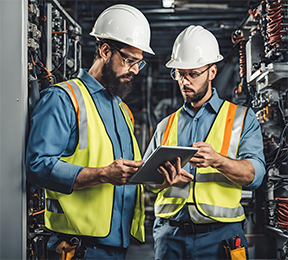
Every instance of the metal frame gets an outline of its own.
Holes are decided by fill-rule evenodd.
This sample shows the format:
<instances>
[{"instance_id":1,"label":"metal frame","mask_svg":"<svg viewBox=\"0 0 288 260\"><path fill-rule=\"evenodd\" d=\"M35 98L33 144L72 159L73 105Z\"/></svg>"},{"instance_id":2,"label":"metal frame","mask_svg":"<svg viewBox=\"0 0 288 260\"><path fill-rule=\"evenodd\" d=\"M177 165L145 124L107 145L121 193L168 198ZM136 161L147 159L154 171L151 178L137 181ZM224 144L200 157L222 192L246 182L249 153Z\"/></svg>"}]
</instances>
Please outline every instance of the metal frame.
<instances>
[{"instance_id":1,"label":"metal frame","mask_svg":"<svg viewBox=\"0 0 288 260\"><path fill-rule=\"evenodd\" d=\"M25 158L25 142L27 134L28 112L27 105L28 99L27 76L27 46L28 0L0 0L0 33L1 37L0 44L0 231L0 259L26 259L27 212L26 197ZM13 13L13 21L11 17Z\"/></svg>"}]
</instances>

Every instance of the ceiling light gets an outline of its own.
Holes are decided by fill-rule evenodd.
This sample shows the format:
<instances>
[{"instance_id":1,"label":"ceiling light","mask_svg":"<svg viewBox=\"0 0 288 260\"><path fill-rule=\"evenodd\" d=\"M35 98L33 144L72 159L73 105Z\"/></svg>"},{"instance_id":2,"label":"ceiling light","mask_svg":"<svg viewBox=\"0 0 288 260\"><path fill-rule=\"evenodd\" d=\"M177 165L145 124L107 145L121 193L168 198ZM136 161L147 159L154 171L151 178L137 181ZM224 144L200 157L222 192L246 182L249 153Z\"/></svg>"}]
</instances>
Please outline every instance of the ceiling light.
<instances>
[{"instance_id":1,"label":"ceiling light","mask_svg":"<svg viewBox=\"0 0 288 260\"><path fill-rule=\"evenodd\" d=\"M171 8L173 5L174 0L162 0L162 4L164 8Z\"/></svg>"},{"instance_id":2,"label":"ceiling light","mask_svg":"<svg viewBox=\"0 0 288 260\"><path fill-rule=\"evenodd\" d=\"M201 3L190 3L178 1L174 1L174 5L175 5L180 9L193 9L197 8L202 9L228 9L228 4L219 4Z\"/></svg>"}]
</instances>

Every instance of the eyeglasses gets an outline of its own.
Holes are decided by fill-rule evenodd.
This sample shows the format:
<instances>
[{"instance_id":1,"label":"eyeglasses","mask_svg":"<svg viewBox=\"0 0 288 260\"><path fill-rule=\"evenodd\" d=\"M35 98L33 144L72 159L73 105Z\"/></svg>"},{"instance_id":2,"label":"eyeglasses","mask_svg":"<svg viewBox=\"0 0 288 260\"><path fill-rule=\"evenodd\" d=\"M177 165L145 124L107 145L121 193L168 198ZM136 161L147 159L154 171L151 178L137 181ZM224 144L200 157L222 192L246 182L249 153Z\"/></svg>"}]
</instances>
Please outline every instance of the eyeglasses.
<instances>
[{"instance_id":1,"label":"eyeglasses","mask_svg":"<svg viewBox=\"0 0 288 260\"><path fill-rule=\"evenodd\" d=\"M182 81L184 77L190 78L191 79L195 79L201 75L205 72L211 67L214 65L212 64L210 64L204 71L200 72L194 71L186 72L182 72L177 69L173 68L170 73L172 79L178 81L178 80Z\"/></svg>"},{"instance_id":2,"label":"eyeglasses","mask_svg":"<svg viewBox=\"0 0 288 260\"><path fill-rule=\"evenodd\" d=\"M115 50L117 50L120 54L123 60L123 65L126 67L130 68L136 64L138 65L138 69L139 71L145 67L146 63L142 58L142 60L138 60L138 62L136 59L129 57L117 48L114 44L110 43L109 44L113 46Z\"/></svg>"}]
</instances>

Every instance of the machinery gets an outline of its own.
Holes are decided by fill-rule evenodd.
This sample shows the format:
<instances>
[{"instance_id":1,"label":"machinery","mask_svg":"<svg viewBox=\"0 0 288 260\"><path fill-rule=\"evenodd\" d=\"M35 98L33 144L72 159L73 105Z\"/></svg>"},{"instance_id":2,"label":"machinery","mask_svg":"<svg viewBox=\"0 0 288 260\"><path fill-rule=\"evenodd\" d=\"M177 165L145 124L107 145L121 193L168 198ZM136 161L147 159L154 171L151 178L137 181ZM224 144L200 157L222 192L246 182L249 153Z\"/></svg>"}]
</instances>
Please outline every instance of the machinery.
<instances>
[{"instance_id":1,"label":"machinery","mask_svg":"<svg viewBox=\"0 0 288 260\"><path fill-rule=\"evenodd\" d=\"M77 74L81 66L81 47L80 38L82 33L82 29L61 6L57 0L49 1L44 1L30 0L28 3L28 111L30 116L35 105L40 97L40 91L56 83L69 79ZM50 233L43 230L41 226L44 222L44 213L45 207L44 190L33 185L29 185L27 195L28 224L27 237L27 259L40 259L47 258L46 251L46 246Z\"/></svg>"},{"instance_id":2,"label":"machinery","mask_svg":"<svg viewBox=\"0 0 288 260\"><path fill-rule=\"evenodd\" d=\"M234 32L231 38L233 43L239 45L239 59L240 75L241 81L235 89L235 94L234 101L252 107L255 112L261 127L264 140L264 151L266 162L266 175L263 183L256 197L258 200L258 209L256 209L258 229L276 237L277 248L278 252L278 259L288 259L288 168L287 133L288 119L288 4L288 0L265 0L256 6L252 6L249 12L250 15L243 25L242 28Z\"/></svg>"},{"instance_id":3,"label":"machinery","mask_svg":"<svg viewBox=\"0 0 288 260\"><path fill-rule=\"evenodd\" d=\"M53 1L44 1L30 0L28 8L28 69L29 91L29 113L32 110L39 97L39 91L48 87L58 82L69 79L77 73L81 66L81 50L80 37L82 33L82 29L61 6L57 0Z\"/></svg>"}]
</instances>

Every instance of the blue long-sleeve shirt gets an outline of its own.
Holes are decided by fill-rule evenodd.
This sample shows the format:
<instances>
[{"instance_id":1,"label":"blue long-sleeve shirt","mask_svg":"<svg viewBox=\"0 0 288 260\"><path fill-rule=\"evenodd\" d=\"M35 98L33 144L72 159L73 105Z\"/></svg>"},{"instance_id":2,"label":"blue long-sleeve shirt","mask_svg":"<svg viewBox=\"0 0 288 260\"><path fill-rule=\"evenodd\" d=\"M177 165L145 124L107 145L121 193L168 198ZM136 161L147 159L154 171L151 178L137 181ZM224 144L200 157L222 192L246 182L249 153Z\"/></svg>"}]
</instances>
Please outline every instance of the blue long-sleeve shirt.
<instances>
[{"instance_id":1,"label":"blue long-sleeve shirt","mask_svg":"<svg viewBox=\"0 0 288 260\"><path fill-rule=\"evenodd\" d=\"M55 87L51 87L41 92L41 98L35 107L31 116L30 125L30 130L26 156L26 169L28 181L41 187L66 194L70 194L73 190L73 185L79 173L84 167L67 163L60 160L61 156L68 156L73 154L78 142L78 125L75 114L75 110L67 94L62 89ZM107 90L89 74L85 70L81 70L78 76L86 86L92 97L102 118L104 124L108 134L113 144L114 154L115 159L121 158L133 160L133 146L128 127L119 106L120 99L116 97L111 96ZM123 247L128 247L130 240L130 225L133 213L133 206L136 189L135 185L127 186L115 186L115 200L113 208L111 231L107 237L103 238L98 238L99 243L112 246Z\"/></svg>"},{"instance_id":2,"label":"blue long-sleeve shirt","mask_svg":"<svg viewBox=\"0 0 288 260\"><path fill-rule=\"evenodd\" d=\"M223 102L219 97L215 88L212 88L212 96L201 108L195 116L193 112L184 102L183 108L180 113L179 118L177 131L178 145L181 146L192 146L193 143L204 141L219 110ZM258 188L262 182L265 172L265 160L263 152L263 144L260 126L252 108L248 109L244 124L242 133L239 144L238 154L238 158L248 160L253 164L255 175L252 183L246 186L246 187L254 189ZM168 118L166 116L157 126L157 128L143 157L144 162L150 154L162 143L163 134L167 124ZM187 211L187 207L184 207L180 213L176 217L176 219L190 219ZM195 175L196 168L187 163L183 168L188 172Z\"/></svg>"}]
</instances>

